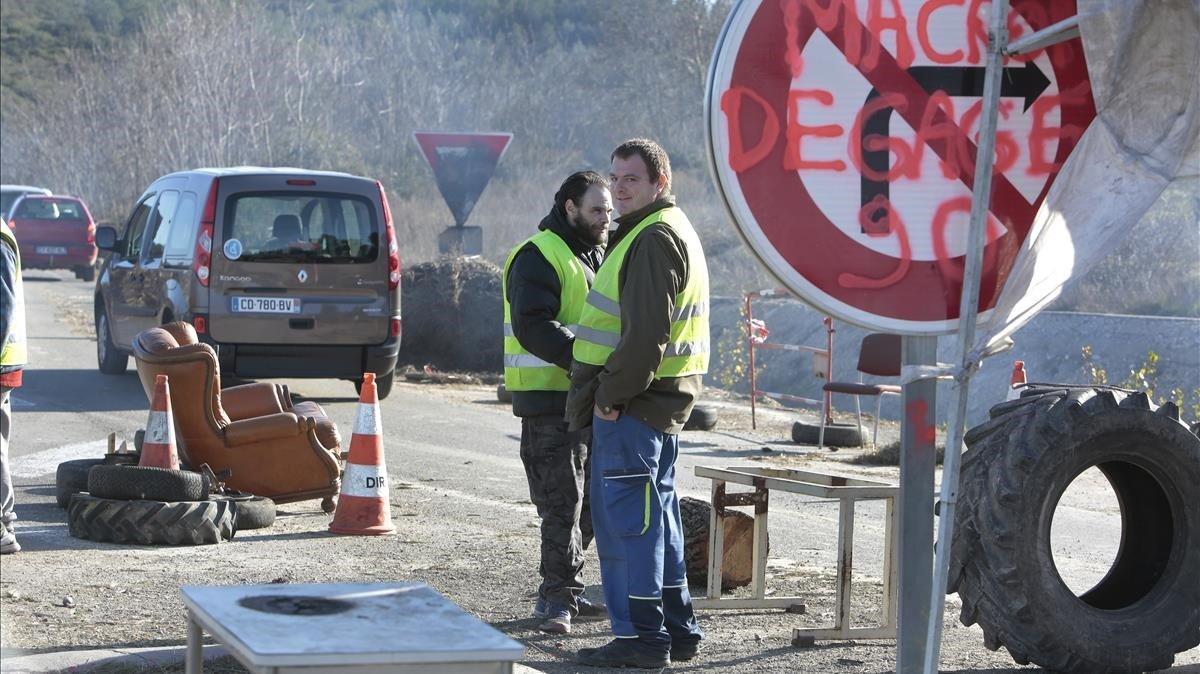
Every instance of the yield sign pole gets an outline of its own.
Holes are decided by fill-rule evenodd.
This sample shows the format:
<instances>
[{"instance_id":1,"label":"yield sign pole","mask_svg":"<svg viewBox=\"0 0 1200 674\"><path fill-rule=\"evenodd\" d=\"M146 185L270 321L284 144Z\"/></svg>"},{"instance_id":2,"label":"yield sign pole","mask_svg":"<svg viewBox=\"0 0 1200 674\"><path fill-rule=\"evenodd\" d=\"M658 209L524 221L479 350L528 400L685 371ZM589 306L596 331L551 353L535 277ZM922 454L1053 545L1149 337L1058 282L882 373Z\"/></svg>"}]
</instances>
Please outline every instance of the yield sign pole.
<instances>
[{"instance_id":1,"label":"yield sign pole","mask_svg":"<svg viewBox=\"0 0 1200 674\"><path fill-rule=\"evenodd\" d=\"M959 318L959 368L955 376L956 404L951 414L942 475L936 556L930 599L923 667L924 674L935 674L938 666L950 553L958 488L959 467L966 417L970 378L979 358L971 352L975 337L986 228L990 202L1004 51L1008 43L1007 22L1009 0L1000 0L991 4L988 48L982 104L982 115L975 169L972 205Z\"/></svg>"}]
</instances>

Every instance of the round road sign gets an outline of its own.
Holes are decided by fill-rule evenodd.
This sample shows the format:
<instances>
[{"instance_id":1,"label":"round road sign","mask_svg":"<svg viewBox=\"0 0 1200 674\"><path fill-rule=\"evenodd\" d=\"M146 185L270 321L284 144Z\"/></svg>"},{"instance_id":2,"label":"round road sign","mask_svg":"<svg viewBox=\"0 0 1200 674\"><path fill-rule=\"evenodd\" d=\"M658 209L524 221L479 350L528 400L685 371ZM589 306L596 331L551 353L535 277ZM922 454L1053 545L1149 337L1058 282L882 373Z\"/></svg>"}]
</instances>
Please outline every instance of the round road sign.
<instances>
[{"instance_id":1,"label":"round road sign","mask_svg":"<svg viewBox=\"0 0 1200 674\"><path fill-rule=\"evenodd\" d=\"M982 103L988 3L972 0L742 0L731 12L715 51L706 96L708 139L716 180L741 233L756 255L791 291L823 311L869 329L906 334L936 334L956 331ZM1095 113L1081 44L1077 38L1004 63L991 204L980 301L981 317L991 310L1054 177ZM1017 0L1011 11L1010 40L1074 15L1073 0Z\"/></svg>"}]
</instances>

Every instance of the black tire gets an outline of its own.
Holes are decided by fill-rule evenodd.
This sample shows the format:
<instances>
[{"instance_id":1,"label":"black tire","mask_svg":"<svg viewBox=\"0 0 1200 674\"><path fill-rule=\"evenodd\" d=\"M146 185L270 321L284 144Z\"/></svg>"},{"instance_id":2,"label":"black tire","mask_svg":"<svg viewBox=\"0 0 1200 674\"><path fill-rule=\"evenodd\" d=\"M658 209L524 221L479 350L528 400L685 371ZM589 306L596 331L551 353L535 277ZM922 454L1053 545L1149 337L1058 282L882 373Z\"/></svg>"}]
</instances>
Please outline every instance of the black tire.
<instances>
[{"instance_id":1,"label":"black tire","mask_svg":"<svg viewBox=\"0 0 1200 674\"><path fill-rule=\"evenodd\" d=\"M508 391L505 385L502 383L497 386L496 394L498 402L507 403L512 403L512 393Z\"/></svg>"},{"instance_id":2,"label":"black tire","mask_svg":"<svg viewBox=\"0 0 1200 674\"><path fill-rule=\"evenodd\" d=\"M97 306L96 312L97 361L100 373L117 375L125 373L128 367L129 354L120 350L112 341L110 323L103 307Z\"/></svg>"},{"instance_id":3,"label":"black tire","mask_svg":"<svg viewBox=\"0 0 1200 674\"><path fill-rule=\"evenodd\" d=\"M67 508L72 495L82 492L86 492L88 488L88 476L91 468L104 463L104 459L76 459L59 463L56 470L56 503L61 508Z\"/></svg>"},{"instance_id":4,"label":"black tire","mask_svg":"<svg viewBox=\"0 0 1200 674\"><path fill-rule=\"evenodd\" d=\"M704 406L694 406L688 419L682 430L695 430L708 431L712 430L716 427L718 420L718 413L716 408Z\"/></svg>"},{"instance_id":5,"label":"black tire","mask_svg":"<svg viewBox=\"0 0 1200 674\"><path fill-rule=\"evenodd\" d=\"M264 528L272 526L276 518L276 503L271 499L266 497L249 495L211 495L211 500L228 500L233 506L238 530L251 530Z\"/></svg>"},{"instance_id":6,"label":"black tire","mask_svg":"<svg viewBox=\"0 0 1200 674\"><path fill-rule=\"evenodd\" d=\"M853 424L836 423L825 426L824 445L831 447L861 447L864 443L864 434L860 426ZM792 438L795 443L806 445L817 445L821 428L819 424L811 424L804 422L794 422L792 429Z\"/></svg>"},{"instance_id":7,"label":"black tire","mask_svg":"<svg viewBox=\"0 0 1200 674\"><path fill-rule=\"evenodd\" d=\"M237 530L234 509L229 500L213 500L182 502L168 502L141 500L103 499L77 493L68 506L68 528L72 536L93 541L150 545L196 545L217 543L233 538Z\"/></svg>"},{"instance_id":8,"label":"black tire","mask_svg":"<svg viewBox=\"0 0 1200 674\"><path fill-rule=\"evenodd\" d=\"M375 380L377 389L377 399L382 400L388 397L392 390L394 384L395 374L394 370L385 375L377 375ZM363 380L355 380L354 382L356 393L361 396L362 390Z\"/></svg>"},{"instance_id":9,"label":"black tire","mask_svg":"<svg viewBox=\"0 0 1200 674\"><path fill-rule=\"evenodd\" d=\"M91 468L88 477L88 493L96 498L111 499L163 501L199 501L208 498L208 483L200 473L154 467L111 465L102 465Z\"/></svg>"},{"instance_id":10,"label":"black tire","mask_svg":"<svg viewBox=\"0 0 1200 674\"><path fill-rule=\"evenodd\" d=\"M376 376L377 396L379 400L386 399L390 394L393 387L395 375L395 371L393 370L384 375Z\"/></svg>"},{"instance_id":11,"label":"black tire","mask_svg":"<svg viewBox=\"0 0 1200 674\"><path fill-rule=\"evenodd\" d=\"M1071 390L1049 390L994 407L992 419L967 433L954 540L952 544L949 591L958 593L962 601L961 623L981 625L986 646L993 651L1004 645L1018 664L1034 663L1053 671L1098 673L1139 672L1170 668L1176 653L1200 645L1200 441L1178 419L1178 409L1170 403L1156 409L1145 394L1079 388ZM1061 495L1081 472L1093 466L1105 473L1121 505L1122 541L1112 567L1097 585L1078 597L1062 581L1054 564L1049 535L1054 511Z\"/></svg>"},{"instance_id":12,"label":"black tire","mask_svg":"<svg viewBox=\"0 0 1200 674\"><path fill-rule=\"evenodd\" d=\"M74 270L75 276L80 280L87 282L91 282L95 280L96 271L94 266L89 265L79 267Z\"/></svg>"}]
</instances>

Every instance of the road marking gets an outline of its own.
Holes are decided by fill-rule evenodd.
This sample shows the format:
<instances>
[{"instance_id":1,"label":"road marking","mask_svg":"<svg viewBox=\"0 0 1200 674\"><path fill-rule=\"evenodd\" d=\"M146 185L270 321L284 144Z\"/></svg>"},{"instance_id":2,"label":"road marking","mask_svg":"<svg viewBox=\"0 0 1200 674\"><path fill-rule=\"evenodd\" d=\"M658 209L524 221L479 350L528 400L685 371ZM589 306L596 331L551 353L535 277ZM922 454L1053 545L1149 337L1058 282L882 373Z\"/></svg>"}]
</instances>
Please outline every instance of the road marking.
<instances>
[{"instance_id":1,"label":"road marking","mask_svg":"<svg viewBox=\"0 0 1200 674\"><path fill-rule=\"evenodd\" d=\"M10 403L13 410L28 409L33 409L37 407L37 404L10 394Z\"/></svg>"},{"instance_id":2,"label":"road marking","mask_svg":"<svg viewBox=\"0 0 1200 674\"><path fill-rule=\"evenodd\" d=\"M55 473L59 463L69 460L83 458L102 458L107 449L107 440L97 440L52 448L28 454L13 457L10 468L11 473L14 478L30 478Z\"/></svg>"}]
</instances>

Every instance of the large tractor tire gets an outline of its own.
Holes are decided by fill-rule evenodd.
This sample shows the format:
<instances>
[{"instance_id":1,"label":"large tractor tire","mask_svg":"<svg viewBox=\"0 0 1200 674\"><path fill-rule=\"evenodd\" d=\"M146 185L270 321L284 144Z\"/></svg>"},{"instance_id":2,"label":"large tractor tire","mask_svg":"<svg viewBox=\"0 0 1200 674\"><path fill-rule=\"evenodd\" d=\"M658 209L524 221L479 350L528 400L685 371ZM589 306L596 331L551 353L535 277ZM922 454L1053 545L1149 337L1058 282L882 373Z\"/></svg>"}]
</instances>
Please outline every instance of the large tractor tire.
<instances>
[{"instance_id":1,"label":"large tractor tire","mask_svg":"<svg viewBox=\"0 0 1200 674\"><path fill-rule=\"evenodd\" d=\"M158 501L103 499L77 493L72 498L68 508L69 533L76 538L105 542L151 545L195 545L216 543L233 538L236 532L235 508L228 499L187 502L162 502Z\"/></svg>"},{"instance_id":2,"label":"large tractor tire","mask_svg":"<svg viewBox=\"0 0 1200 674\"><path fill-rule=\"evenodd\" d=\"M1170 668L1176 653L1200 645L1200 441L1180 420L1174 404L1155 407L1145 394L1090 388L1029 388L1021 398L992 408L992 419L967 433L951 557L949 592L957 592L962 600L961 623L981 625L986 647L994 651L1003 645L1018 664L1034 663L1052 671L1091 674L1137 672ZM1060 497L1077 476L1095 466L1108 478L1121 507L1122 541L1107 576L1079 597L1070 590L1058 573L1051 548L1051 523Z\"/></svg>"}]
</instances>

